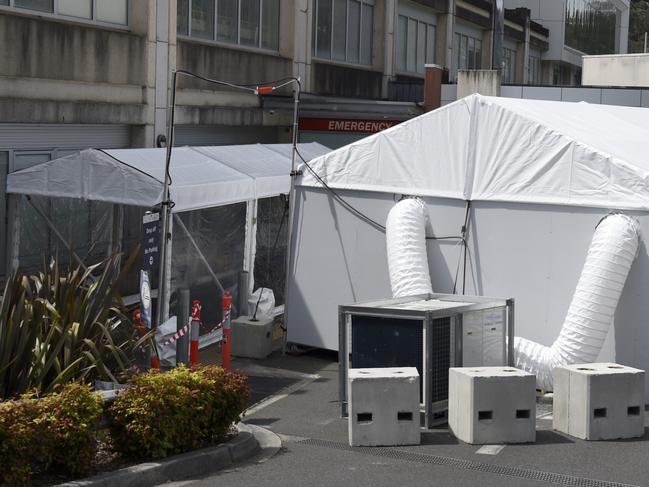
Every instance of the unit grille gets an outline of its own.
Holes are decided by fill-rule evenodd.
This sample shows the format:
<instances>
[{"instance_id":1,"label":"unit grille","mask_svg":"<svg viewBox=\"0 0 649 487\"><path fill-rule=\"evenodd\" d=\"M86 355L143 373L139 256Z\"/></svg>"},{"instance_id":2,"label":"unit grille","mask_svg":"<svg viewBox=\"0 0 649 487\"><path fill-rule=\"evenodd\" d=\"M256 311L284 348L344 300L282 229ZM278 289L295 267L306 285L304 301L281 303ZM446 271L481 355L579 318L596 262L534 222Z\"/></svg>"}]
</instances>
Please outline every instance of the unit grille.
<instances>
[{"instance_id":1,"label":"unit grille","mask_svg":"<svg viewBox=\"0 0 649 487\"><path fill-rule=\"evenodd\" d=\"M433 320L431 333L432 337L431 352L430 356L432 372L430 381L431 389L431 401L433 402L448 400L448 370L451 365L451 356L450 352L451 342L451 317L444 317Z\"/></svg>"}]
</instances>

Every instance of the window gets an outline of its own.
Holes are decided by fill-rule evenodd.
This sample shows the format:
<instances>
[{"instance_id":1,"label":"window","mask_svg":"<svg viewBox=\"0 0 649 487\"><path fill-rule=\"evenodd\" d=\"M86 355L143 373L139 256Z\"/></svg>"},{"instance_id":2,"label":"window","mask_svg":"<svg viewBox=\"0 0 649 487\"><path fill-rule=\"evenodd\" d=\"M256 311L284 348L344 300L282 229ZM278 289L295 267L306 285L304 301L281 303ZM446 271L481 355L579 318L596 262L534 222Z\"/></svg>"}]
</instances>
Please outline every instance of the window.
<instances>
[{"instance_id":1,"label":"window","mask_svg":"<svg viewBox=\"0 0 649 487\"><path fill-rule=\"evenodd\" d=\"M181 35L277 51L279 47L279 38L280 0L177 0L177 33Z\"/></svg>"},{"instance_id":2,"label":"window","mask_svg":"<svg viewBox=\"0 0 649 487\"><path fill-rule=\"evenodd\" d=\"M25 9L48 13L68 17L92 20L111 24L124 25L128 25L128 0L19 0L0 0L0 5L5 5L21 9Z\"/></svg>"},{"instance_id":3,"label":"window","mask_svg":"<svg viewBox=\"0 0 649 487\"><path fill-rule=\"evenodd\" d=\"M593 55L600 54L612 54L616 52L616 42L619 35L620 10L615 7L612 1L602 0L567 0L565 15L565 44L584 53Z\"/></svg>"},{"instance_id":4,"label":"window","mask_svg":"<svg viewBox=\"0 0 649 487\"><path fill-rule=\"evenodd\" d=\"M398 18L396 60L397 71L417 73L423 73L425 64L430 63L434 63L435 55L435 42L436 28L433 24L412 18L405 15L399 15Z\"/></svg>"},{"instance_id":5,"label":"window","mask_svg":"<svg viewBox=\"0 0 649 487\"><path fill-rule=\"evenodd\" d=\"M516 51L508 48L503 48L503 73L502 82L505 84L511 84L515 83L516 73Z\"/></svg>"},{"instance_id":6,"label":"window","mask_svg":"<svg viewBox=\"0 0 649 487\"><path fill-rule=\"evenodd\" d=\"M542 83L541 74L541 61L540 57L530 55L528 63L528 84L540 85Z\"/></svg>"},{"instance_id":7,"label":"window","mask_svg":"<svg viewBox=\"0 0 649 487\"><path fill-rule=\"evenodd\" d=\"M314 39L314 52L316 57L366 65L372 65L372 45L374 0L316 0Z\"/></svg>"},{"instance_id":8,"label":"window","mask_svg":"<svg viewBox=\"0 0 649 487\"><path fill-rule=\"evenodd\" d=\"M454 42L454 48L456 53L457 70L466 70L481 69L482 45L482 40L456 32Z\"/></svg>"}]
</instances>

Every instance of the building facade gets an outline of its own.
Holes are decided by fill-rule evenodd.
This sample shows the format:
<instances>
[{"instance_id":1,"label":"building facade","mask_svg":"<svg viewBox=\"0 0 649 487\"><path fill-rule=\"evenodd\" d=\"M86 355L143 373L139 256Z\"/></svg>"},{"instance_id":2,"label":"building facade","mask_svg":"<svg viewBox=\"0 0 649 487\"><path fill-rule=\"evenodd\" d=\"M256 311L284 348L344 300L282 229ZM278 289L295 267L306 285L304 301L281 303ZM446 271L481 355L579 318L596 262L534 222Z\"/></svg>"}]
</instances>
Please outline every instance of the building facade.
<instances>
[{"instance_id":1,"label":"building facade","mask_svg":"<svg viewBox=\"0 0 649 487\"><path fill-rule=\"evenodd\" d=\"M542 58L542 85L581 85L582 55L623 54L627 53L630 0L505 0L505 5L509 8L525 7L530 10L532 20L541 24L549 30L549 48Z\"/></svg>"},{"instance_id":2,"label":"building facade","mask_svg":"<svg viewBox=\"0 0 649 487\"><path fill-rule=\"evenodd\" d=\"M0 192L7 173L88 147L104 148L151 147L163 144L168 121L172 70L182 69L228 82L252 84L295 76L301 78L301 141L318 141L334 148L422 113L424 66L432 62L444 68L447 80L453 83L460 69L491 69L495 21L493 0L0 0L0 131ZM220 87L182 76L178 80L175 141L179 146L291 141L292 103L290 86L269 97ZM544 20L537 1L511 0L504 22L503 79L505 83L540 84L556 81L551 75L555 24ZM627 48L622 36L629 16L620 9L619 49ZM0 196L0 222L4 222L11 208L3 192ZM0 275L4 272L6 228L0 241ZM92 208L82 210L90 215Z\"/></svg>"}]
</instances>

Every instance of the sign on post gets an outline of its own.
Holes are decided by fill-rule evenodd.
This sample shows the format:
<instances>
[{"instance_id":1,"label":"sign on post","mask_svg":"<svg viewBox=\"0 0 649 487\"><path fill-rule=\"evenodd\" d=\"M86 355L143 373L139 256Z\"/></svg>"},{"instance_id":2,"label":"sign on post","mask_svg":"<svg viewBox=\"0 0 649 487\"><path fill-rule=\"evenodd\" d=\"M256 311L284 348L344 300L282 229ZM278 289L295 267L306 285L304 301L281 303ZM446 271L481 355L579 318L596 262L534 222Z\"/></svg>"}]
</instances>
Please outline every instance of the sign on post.
<instances>
[{"instance_id":1,"label":"sign on post","mask_svg":"<svg viewBox=\"0 0 649 487\"><path fill-rule=\"evenodd\" d=\"M142 259L142 269L148 271L152 270L158 266L160 258L160 213L148 213L143 216L143 236Z\"/></svg>"}]
</instances>

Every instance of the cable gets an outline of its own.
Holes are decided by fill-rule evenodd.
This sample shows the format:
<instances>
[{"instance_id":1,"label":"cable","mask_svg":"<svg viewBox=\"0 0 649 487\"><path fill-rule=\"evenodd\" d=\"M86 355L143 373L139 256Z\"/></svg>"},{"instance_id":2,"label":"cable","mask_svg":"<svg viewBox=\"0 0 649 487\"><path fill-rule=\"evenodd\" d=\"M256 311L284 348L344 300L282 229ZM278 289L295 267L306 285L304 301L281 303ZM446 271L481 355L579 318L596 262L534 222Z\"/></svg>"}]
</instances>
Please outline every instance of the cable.
<instances>
[{"instance_id":1,"label":"cable","mask_svg":"<svg viewBox=\"0 0 649 487\"><path fill-rule=\"evenodd\" d=\"M354 214L362 220L384 233L386 230L385 226L374 220L353 206L348 202L326 183L308 163L296 147L296 153L305 165L309 171L327 191L329 191L338 202L349 211ZM464 238L460 236L446 236L442 237L426 236L426 240L461 240Z\"/></svg>"}]
</instances>

